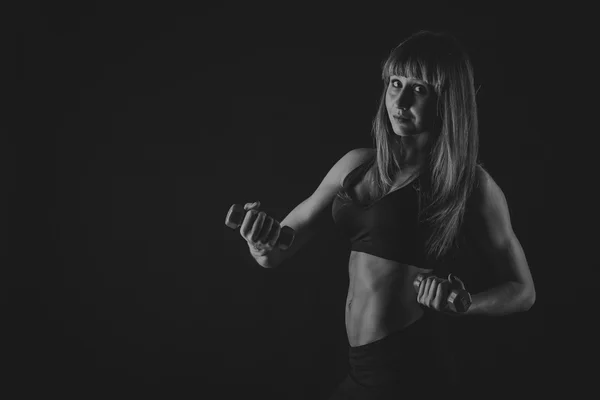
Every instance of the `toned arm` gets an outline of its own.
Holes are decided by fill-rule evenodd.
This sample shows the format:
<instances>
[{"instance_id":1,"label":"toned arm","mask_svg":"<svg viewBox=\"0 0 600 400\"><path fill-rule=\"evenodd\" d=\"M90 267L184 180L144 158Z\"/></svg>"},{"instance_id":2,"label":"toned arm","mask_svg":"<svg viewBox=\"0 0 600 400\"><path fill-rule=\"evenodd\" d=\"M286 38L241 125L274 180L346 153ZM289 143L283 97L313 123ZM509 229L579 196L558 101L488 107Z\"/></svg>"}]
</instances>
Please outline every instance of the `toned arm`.
<instances>
[{"instance_id":1,"label":"toned arm","mask_svg":"<svg viewBox=\"0 0 600 400\"><path fill-rule=\"evenodd\" d=\"M468 313L473 314L498 315L527 310L535 303L535 287L527 261L522 247L512 228L506 199L501 189L485 170L479 169L479 184L474 193L476 208L470 221L472 236L485 254L492 271L501 284L484 292L473 295L473 303Z\"/></svg>"},{"instance_id":2,"label":"toned arm","mask_svg":"<svg viewBox=\"0 0 600 400\"><path fill-rule=\"evenodd\" d=\"M325 211L328 210L336 194L341 189L341 184L347 173L365 160L372 153L373 149L363 148L351 150L336 162L313 193L293 209L281 222L281 226L288 226L296 231L296 235L291 247L284 251L276 248L263 261L258 263L267 268L272 268L277 266L294 255L300 249L313 237L314 237L319 225L319 220L326 215Z\"/></svg>"}]
</instances>

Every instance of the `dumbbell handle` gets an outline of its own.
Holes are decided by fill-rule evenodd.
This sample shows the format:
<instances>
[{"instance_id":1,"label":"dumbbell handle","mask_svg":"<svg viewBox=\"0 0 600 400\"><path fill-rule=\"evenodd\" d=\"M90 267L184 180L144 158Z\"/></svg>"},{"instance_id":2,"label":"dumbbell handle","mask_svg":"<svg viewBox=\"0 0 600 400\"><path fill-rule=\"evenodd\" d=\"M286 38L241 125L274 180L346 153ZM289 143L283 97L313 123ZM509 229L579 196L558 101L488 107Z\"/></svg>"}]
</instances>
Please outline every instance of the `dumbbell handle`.
<instances>
[{"instance_id":1,"label":"dumbbell handle","mask_svg":"<svg viewBox=\"0 0 600 400\"><path fill-rule=\"evenodd\" d=\"M453 289L449 295L447 299L448 305L451 310L458 313L462 313L466 312L469 308L471 304L471 298L469 294L466 290L462 289ZM413 284L415 289L417 293L418 293L421 282L430 275L428 274L418 274Z\"/></svg>"},{"instance_id":2,"label":"dumbbell handle","mask_svg":"<svg viewBox=\"0 0 600 400\"><path fill-rule=\"evenodd\" d=\"M232 229L237 229L242 223L244 219L246 212L243 205L235 204L230 207L230 208L226 216L225 224ZM276 242L275 241L275 246L279 247L280 249L285 250L291 246L293 242L295 235L295 231L288 226L282 226L280 232L279 236Z\"/></svg>"}]
</instances>

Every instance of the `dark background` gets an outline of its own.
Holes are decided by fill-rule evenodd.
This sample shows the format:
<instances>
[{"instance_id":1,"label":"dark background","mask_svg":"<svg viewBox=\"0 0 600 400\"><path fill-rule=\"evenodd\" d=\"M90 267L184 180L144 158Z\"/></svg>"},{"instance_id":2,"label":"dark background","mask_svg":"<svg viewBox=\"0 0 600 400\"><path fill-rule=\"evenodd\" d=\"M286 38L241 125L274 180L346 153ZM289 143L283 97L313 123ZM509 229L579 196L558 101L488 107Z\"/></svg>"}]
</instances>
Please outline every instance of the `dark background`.
<instances>
[{"instance_id":1,"label":"dark background","mask_svg":"<svg viewBox=\"0 0 600 400\"><path fill-rule=\"evenodd\" d=\"M478 91L482 161L506 195L515 231L523 245L536 284L537 302L528 313L509 317L448 322L446 327L459 355L455 368L466 392L510 390L579 392L593 384L591 371L581 365L593 348L591 308L594 284L582 274L565 273L581 254L567 246L568 236L558 225L572 220L555 207L567 195L553 188L565 177L556 165L560 147L553 118L553 49L561 40L553 22L537 13L513 12L500 5L479 10L428 3L375 7L356 6L303 8L298 5L213 7L173 3L50 2L29 4L15 19L18 100L26 113L5 148L8 175L7 242L9 253L5 314L7 381L25 395L38 391L82 398L101 392L133 395L164 390L170 399L182 397L177 393L213 399L261 396L280 399L319 399L331 391L346 373L347 341L344 324L348 247L329 220L317 239L278 270L264 270L252 261L242 238L222 223L231 204L260 200L265 210L279 219L312 193L331 166L351 148L372 146L370 128L381 92L380 65L392 48L418 29L447 30L463 41L472 57ZM486 266L467 254L462 263L482 271ZM467 284L477 288L478 274L466 275ZM424 388L436 377L424 376Z\"/></svg>"}]
</instances>

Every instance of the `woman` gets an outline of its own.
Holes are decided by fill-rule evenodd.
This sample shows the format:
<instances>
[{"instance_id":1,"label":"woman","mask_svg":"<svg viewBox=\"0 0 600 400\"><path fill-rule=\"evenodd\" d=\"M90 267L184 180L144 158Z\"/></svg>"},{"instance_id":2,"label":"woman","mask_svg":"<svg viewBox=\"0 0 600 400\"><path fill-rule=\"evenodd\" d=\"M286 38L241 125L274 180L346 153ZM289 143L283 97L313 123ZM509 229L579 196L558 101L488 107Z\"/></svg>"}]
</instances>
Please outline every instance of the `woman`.
<instances>
[{"instance_id":1,"label":"woman","mask_svg":"<svg viewBox=\"0 0 600 400\"><path fill-rule=\"evenodd\" d=\"M436 312L455 315L446 302L450 289L459 287L466 289L461 280L451 275L446 279L432 275L421 281L416 294L413 283L419 274L435 274L436 268L456 246L459 237L468 236L483 250L493 271L503 278L502 284L471 296L472 304L464 315L501 315L528 310L535 301L535 288L523 250L512 229L507 204L500 188L478 162L478 124L472 67L467 54L451 35L422 31L411 36L394 49L383 66L382 75L384 86L379 108L373 124L374 149L356 149L347 153L332 167L314 193L290 212L280 224L258 209L259 203L245 204L246 214L240 230L258 264L266 268L276 267L289 258L314 235L318 220L331 205L335 223L352 243L349 264L349 286L346 311L346 328L350 346L349 355L350 371L332 398L388 398L409 392L420 393L432 390L427 381L443 382L445 374L435 347L435 332L431 331L427 316ZM295 229L296 237L291 247L284 251L274 247L282 225Z\"/></svg>"}]
</instances>

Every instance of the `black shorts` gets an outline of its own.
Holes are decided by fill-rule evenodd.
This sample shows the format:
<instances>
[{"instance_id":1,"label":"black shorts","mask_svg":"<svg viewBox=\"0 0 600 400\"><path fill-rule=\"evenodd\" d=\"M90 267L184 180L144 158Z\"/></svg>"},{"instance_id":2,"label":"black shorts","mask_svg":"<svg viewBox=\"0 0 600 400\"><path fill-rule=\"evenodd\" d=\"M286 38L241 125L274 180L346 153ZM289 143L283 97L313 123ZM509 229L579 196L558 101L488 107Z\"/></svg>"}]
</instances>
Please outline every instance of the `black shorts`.
<instances>
[{"instance_id":1,"label":"black shorts","mask_svg":"<svg viewBox=\"0 0 600 400\"><path fill-rule=\"evenodd\" d=\"M349 348L349 373L328 400L357 399L400 399L408 395L419 395L423 398L429 398L435 393L448 393L448 368L443 346L438 333L433 330L430 318L423 317L414 323L383 338L365 345Z\"/></svg>"}]
</instances>

